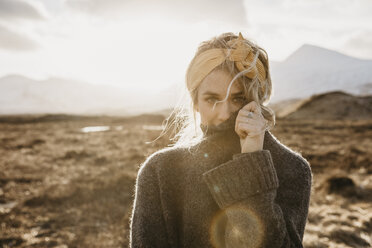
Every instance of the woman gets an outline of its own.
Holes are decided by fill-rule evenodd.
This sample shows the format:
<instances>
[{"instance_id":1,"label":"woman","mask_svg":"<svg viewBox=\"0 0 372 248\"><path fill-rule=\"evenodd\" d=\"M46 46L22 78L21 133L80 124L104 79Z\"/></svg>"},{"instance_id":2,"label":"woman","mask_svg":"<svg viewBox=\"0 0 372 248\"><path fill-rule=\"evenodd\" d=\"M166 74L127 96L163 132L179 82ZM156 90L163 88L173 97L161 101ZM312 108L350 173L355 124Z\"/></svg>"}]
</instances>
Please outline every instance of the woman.
<instances>
[{"instance_id":1,"label":"woman","mask_svg":"<svg viewBox=\"0 0 372 248\"><path fill-rule=\"evenodd\" d=\"M208 41L202 42L186 73L186 82L188 91L191 97L191 106L193 113L187 121L182 115L183 126L176 136L179 141L172 147L167 147L149 156L139 169L136 183L135 196L130 226L130 247L301 247L308 211L312 180L312 175L309 163L300 155L279 142L269 131L275 124L274 112L263 104L269 100L272 91L268 58L264 50L243 37L240 32L238 37L232 33L225 33ZM189 128L193 126L196 130L190 135ZM196 129L198 120L200 129Z\"/></svg>"}]
</instances>

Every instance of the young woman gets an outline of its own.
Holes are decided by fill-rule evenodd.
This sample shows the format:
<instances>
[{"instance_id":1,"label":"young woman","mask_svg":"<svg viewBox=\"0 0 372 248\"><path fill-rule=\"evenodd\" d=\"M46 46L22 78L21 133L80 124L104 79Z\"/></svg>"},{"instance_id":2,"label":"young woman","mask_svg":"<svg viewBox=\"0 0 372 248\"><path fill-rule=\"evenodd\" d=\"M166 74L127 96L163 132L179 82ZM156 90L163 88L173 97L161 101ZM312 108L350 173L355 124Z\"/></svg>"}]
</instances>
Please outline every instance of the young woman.
<instances>
[{"instance_id":1,"label":"young woman","mask_svg":"<svg viewBox=\"0 0 372 248\"><path fill-rule=\"evenodd\" d=\"M139 169L135 189L135 196L130 224L130 247L230 247L234 248L247 247L301 247L308 211L312 180L312 175L309 162L300 155L279 142L269 131L275 124L275 117L273 111L265 106L271 96L272 88L267 54L263 49L246 39L240 34L226 33L201 43L186 73L186 83L191 101L191 110L187 116L180 116L183 125L176 136L178 141L174 146L165 148L149 156Z\"/></svg>"}]
</instances>

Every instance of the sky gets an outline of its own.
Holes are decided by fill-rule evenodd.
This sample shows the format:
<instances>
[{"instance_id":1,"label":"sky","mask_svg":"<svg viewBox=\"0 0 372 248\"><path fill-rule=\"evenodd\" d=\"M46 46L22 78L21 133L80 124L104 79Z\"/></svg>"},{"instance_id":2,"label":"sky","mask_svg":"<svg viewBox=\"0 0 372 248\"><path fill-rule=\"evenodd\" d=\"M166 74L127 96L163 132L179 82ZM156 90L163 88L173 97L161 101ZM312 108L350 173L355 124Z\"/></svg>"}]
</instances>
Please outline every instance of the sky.
<instances>
[{"instance_id":1,"label":"sky","mask_svg":"<svg viewBox=\"0 0 372 248\"><path fill-rule=\"evenodd\" d=\"M0 77L10 74L19 74L35 79L44 79L52 77L67 78L95 84L105 84L131 89L141 88L149 91L162 89L174 84L183 85L187 67L200 43L224 32L239 32L267 50L271 61L282 61L303 44L310 44L341 52L348 55L364 59L372 59L372 0L229 0L190 0L186 1L170 0L0 0Z\"/></svg>"}]
</instances>

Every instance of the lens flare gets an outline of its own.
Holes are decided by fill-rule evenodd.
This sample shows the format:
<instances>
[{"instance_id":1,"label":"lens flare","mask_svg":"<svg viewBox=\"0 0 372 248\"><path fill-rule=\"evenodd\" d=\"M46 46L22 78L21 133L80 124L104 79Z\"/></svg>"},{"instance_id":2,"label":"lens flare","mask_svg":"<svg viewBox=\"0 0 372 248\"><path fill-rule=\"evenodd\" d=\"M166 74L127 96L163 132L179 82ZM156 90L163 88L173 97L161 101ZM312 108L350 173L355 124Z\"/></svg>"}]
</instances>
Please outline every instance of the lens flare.
<instances>
[{"instance_id":1,"label":"lens flare","mask_svg":"<svg viewBox=\"0 0 372 248\"><path fill-rule=\"evenodd\" d=\"M245 206L239 205L234 205L222 210L217 212L212 219L209 232L210 232L210 240L213 247L217 248L226 247L225 241L229 241L229 247L248 247L255 248L262 247L262 243L264 235L263 223L259 216L251 209Z\"/></svg>"}]
</instances>

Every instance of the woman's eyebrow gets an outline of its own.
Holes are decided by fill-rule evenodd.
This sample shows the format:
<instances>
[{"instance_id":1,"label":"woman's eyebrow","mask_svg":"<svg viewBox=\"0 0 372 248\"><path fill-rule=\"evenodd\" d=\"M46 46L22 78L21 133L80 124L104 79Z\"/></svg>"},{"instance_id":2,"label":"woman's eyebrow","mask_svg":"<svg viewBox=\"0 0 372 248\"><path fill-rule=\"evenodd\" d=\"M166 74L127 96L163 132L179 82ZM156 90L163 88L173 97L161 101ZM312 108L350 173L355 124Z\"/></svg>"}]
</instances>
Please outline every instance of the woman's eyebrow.
<instances>
[{"instance_id":1,"label":"woman's eyebrow","mask_svg":"<svg viewBox=\"0 0 372 248\"><path fill-rule=\"evenodd\" d=\"M204 95L219 96L219 94L214 92L208 91L207 91L204 93L202 94ZM243 91L238 91L240 92L232 93L233 96L242 95L243 95Z\"/></svg>"}]
</instances>

